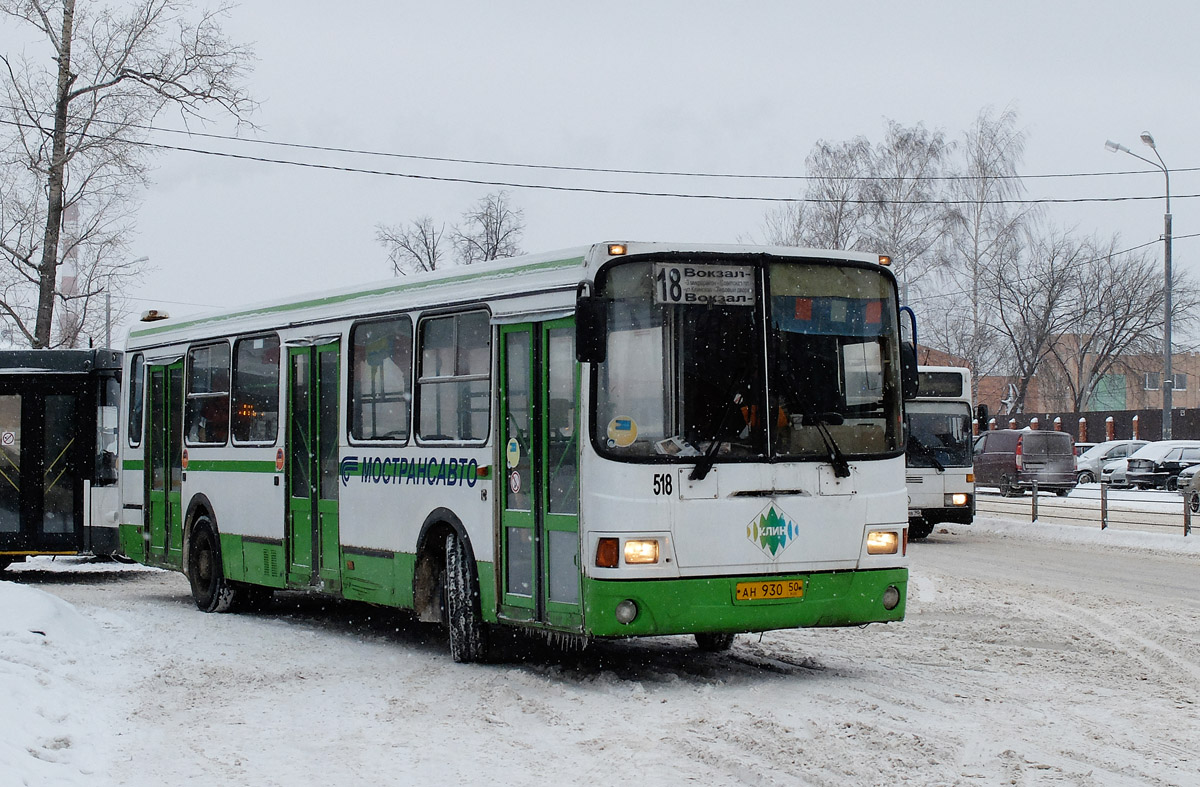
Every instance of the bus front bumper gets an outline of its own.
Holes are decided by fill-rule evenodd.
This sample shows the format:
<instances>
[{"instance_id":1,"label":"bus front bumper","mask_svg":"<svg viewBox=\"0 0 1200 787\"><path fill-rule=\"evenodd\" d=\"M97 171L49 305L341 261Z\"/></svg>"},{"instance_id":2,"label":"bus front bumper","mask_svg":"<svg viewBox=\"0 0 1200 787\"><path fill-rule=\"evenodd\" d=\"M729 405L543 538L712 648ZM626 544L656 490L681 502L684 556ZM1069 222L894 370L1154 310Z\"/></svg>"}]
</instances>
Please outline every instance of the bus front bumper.
<instances>
[{"instance_id":1,"label":"bus front bumper","mask_svg":"<svg viewBox=\"0 0 1200 787\"><path fill-rule=\"evenodd\" d=\"M787 575L673 579L669 580L584 580L584 613L588 631L596 637L646 636L708 632L750 632L792 628L851 626L874 622L900 621L904 616L908 569L898 568ZM761 597L742 600L737 599L737 585L783 584L803 582L803 596L788 598ZM898 602L889 610L885 605L885 598L889 595ZM620 614L627 618L631 610L637 612L629 622L620 622Z\"/></svg>"}]
</instances>

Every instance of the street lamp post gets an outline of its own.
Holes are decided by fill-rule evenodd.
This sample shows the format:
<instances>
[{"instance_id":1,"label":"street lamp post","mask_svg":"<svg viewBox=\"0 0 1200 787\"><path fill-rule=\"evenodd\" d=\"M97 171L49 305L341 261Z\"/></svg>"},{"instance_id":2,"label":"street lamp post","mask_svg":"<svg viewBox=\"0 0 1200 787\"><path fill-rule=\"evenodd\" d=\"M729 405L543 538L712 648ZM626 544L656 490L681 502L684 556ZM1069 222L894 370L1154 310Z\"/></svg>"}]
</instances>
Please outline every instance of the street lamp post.
<instances>
[{"instance_id":1,"label":"street lamp post","mask_svg":"<svg viewBox=\"0 0 1200 787\"><path fill-rule=\"evenodd\" d=\"M1164 378L1162 382L1163 399L1162 426L1162 439L1172 439L1172 424L1171 417L1173 382L1172 359L1172 218L1170 207L1169 171L1158 152L1153 137L1148 131L1144 131L1140 137L1143 143L1153 150L1158 161L1156 162L1135 153L1125 146L1110 140L1105 143L1105 148L1111 152L1124 152L1161 170L1165 178L1164 248Z\"/></svg>"}]
</instances>

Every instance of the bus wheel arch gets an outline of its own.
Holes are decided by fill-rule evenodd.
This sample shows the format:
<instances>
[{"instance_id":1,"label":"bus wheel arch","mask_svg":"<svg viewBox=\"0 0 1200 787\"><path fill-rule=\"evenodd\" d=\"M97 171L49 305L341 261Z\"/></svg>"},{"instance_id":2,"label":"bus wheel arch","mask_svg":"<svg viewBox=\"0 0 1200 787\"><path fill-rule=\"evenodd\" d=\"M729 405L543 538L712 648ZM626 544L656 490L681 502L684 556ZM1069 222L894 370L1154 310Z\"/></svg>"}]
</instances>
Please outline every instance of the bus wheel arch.
<instances>
[{"instance_id":1,"label":"bus wheel arch","mask_svg":"<svg viewBox=\"0 0 1200 787\"><path fill-rule=\"evenodd\" d=\"M422 622L444 623L444 571L446 556L446 536L451 533L457 534L467 546L473 560L473 552L470 548L470 541L460 519L449 509L440 507L428 513L421 527L416 546L416 561L413 579L413 591L414 609Z\"/></svg>"}]
</instances>

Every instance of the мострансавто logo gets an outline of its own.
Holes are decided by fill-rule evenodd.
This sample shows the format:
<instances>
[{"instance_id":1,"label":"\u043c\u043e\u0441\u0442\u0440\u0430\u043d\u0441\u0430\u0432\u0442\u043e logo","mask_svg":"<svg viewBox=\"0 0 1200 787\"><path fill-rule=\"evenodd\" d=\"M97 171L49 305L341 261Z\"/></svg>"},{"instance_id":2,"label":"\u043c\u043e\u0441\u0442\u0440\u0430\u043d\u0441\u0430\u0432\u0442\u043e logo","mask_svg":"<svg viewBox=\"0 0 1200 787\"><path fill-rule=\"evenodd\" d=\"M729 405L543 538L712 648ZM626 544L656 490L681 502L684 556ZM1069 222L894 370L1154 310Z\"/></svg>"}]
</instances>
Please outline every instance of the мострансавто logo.
<instances>
[{"instance_id":1,"label":"\u043c\u043e\u0441\u0442\u0440\u0430\u043d\u0441\u0430\u0432\u0442\u043e logo","mask_svg":"<svg viewBox=\"0 0 1200 787\"><path fill-rule=\"evenodd\" d=\"M798 525L790 519L772 503L765 508L747 527L747 537L764 551L770 558L775 558L792 543L799 535Z\"/></svg>"}]
</instances>

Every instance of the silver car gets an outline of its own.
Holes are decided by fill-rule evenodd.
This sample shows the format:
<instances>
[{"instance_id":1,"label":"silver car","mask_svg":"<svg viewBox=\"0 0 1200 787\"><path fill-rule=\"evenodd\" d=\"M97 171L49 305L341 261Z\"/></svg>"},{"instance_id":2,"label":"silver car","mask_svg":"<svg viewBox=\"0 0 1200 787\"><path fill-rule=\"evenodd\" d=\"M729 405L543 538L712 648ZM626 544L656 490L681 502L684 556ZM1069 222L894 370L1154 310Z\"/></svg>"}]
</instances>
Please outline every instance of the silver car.
<instances>
[{"instance_id":1,"label":"silver car","mask_svg":"<svg viewBox=\"0 0 1200 787\"><path fill-rule=\"evenodd\" d=\"M1076 468L1077 480L1079 484L1093 483L1100 480L1101 472L1105 465L1116 460L1125 458L1135 451L1148 443L1148 441L1127 439L1128 440L1112 440L1093 445L1078 456Z\"/></svg>"}]
</instances>

